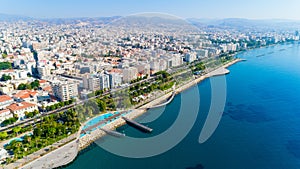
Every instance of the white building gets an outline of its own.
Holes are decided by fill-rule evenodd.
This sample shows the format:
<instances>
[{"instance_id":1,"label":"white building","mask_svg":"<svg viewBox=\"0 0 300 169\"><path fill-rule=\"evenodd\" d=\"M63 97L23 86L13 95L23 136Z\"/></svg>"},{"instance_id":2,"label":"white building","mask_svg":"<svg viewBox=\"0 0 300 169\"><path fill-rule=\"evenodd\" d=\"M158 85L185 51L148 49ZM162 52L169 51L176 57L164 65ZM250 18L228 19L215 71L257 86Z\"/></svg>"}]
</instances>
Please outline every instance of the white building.
<instances>
[{"instance_id":1,"label":"white building","mask_svg":"<svg viewBox=\"0 0 300 169\"><path fill-rule=\"evenodd\" d=\"M0 98L0 109L4 109L8 106L14 102L13 98L9 97L11 96L5 95L1 95Z\"/></svg>"},{"instance_id":2,"label":"white building","mask_svg":"<svg viewBox=\"0 0 300 169\"><path fill-rule=\"evenodd\" d=\"M237 51L237 46L238 48L237 44L236 44L231 43L227 45L228 51L233 51L233 52Z\"/></svg>"},{"instance_id":3,"label":"white building","mask_svg":"<svg viewBox=\"0 0 300 169\"><path fill-rule=\"evenodd\" d=\"M207 58L208 56L208 52L209 54L208 50L202 49L198 49L200 50L195 50L195 51L197 54L198 58Z\"/></svg>"},{"instance_id":4,"label":"white building","mask_svg":"<svg viewBox=\"0 0 300 169\"><path fill-rule=\"evenodd\" d=\"M122 83L122 77L123 79L122 74L118 73L111 73L109 74L110 86L112 89L117 87L121 85Z\"/></svg>"},{"instance_id":5,"label":"white building","mask_svg":"<svg viewBox=\"0 0 300 169\"><path fill-rule=\"evenodd\" d=\"M38 66L37 69L38 73L40 78L46 77L51 75L51 71L49 66Z\"/></svg>"},{"instance_id":6,"label":"white building","mask_svg":"<svg viewBox=\"0 0 300 169\"><path fill-rule=\"evenodd\" d=\"M123 81L126 83L128 83L132 80L137 79L137 76L138 72L137 68L133 67L131 67L123 69Z\"/></svg>"},{"instance_id":7,"label":"white building","mask_svg":"<svg viewBox=\"0 0 300 169\"><path fill-rule=\"evenodd\" d=\"M110 89L110 79L109 75L105 74L103 74L99 76L100 82L100 89L102 90L106 89Z\"/></svg>"},{"instance_id":8,"label":"white building","mask_svg":"<svg viewBox=\"0 0 300 169\"><path fill-rule=\"evenodd\" d=\"M0 92L4 94L10 93L10 92L14 91L14 85L13 84L5 83L0 83Z\"/></svg>"},{"instance_id":9,"label":"white building","mask_svg":"<svg viewBox=\"0 0 300 169\"><path fill-rule=\"evenodd\" d=\"M136 66L138 70L138 73L140 73L144 75L150 75L150 65L147 63L144 63L140 64Z\"/></svg>"},{"instance_id":10,"label":"white building","mask_svg":"<svg viewBox=\"0 0 300 169\"><path fill-rule=\"evenodd\" d=\"M180 54L175 54L174 56L173 54L172 61L172 66L175 67L179 66L183 64L183 60Z\"/></svg>"},{"instance_id":11,"label":"white building","mask_svg":"<svg viewBox=\"0 0 300 169\"><path fill-rule=\"evenodd\" d=\"M159 71L162 71L168 69L167 65L167 61L166 60L160 59L159 62Z\"/></svg>"},{"instance_id":12,"label":"white building","mask_svg":"<svg viewBox=\"0 0 300 169\"><path fill-rule=\"evenodd\" d=\"M187 62L189 62L190 63L196 60L197 58L195 53L187 53L185 56L186 63Z\"/></svg>"},{"instance_id":13,"label":"white building","mask_svg":"<svg viewBox=\"0 0 300 169\"><path fill-rule=\"evenodd\" d=\"M9 109L3 109L5 110L0 110L0 123L1 123L5 120L13 117L13 115L10 111Z\"/></svg>"},{"instance_id":14,"label":"white building","mask_svg":"<svg viewBox=\"0 0 300 169\"><path fill-rule=\"evenodd\" d=\"M160 64L158 60L154 60L150 62L150 69L151 69L153 74L154 74L160 70Z\"/></svg>"},{"instance_id":15,"label":"white building","mask_svg":"<svg viewBox=\"0 0 300 169\"><path fill-rule=\"evenodd\" d=\"M100 82L99 78L92 76L87 74L87 76L86 74L83 78L83 88L91 91L95 91L100 89Z\"/></svg>"},{"instance_id":16,"label":"white building","mask_svg":"<svg viewBox=\"0 0 300 169\"><path fill-rule=\"evenodd\" d=\"M54 95L61 101L67 101L73 99L71 98L76 98L78 95L78 84L73 82L67 81L55 81L57 82L53 82L51 86L52 86L52 90Z\"/></svg>"},{"instance_id":17,"label":"white building","mask_svg":"<svg viewBox=\"0 0 300 169\"><path fill-rule=\"evenodd\" d=\"M25 118L25 112L32 112L36 110L38 110L38 108L36 104L34 104L26 102L22 102L20 103L16 103L12 104L6 108L8 109L15 115L17 115L21 120Z\"/></svg>"}]
</instances>

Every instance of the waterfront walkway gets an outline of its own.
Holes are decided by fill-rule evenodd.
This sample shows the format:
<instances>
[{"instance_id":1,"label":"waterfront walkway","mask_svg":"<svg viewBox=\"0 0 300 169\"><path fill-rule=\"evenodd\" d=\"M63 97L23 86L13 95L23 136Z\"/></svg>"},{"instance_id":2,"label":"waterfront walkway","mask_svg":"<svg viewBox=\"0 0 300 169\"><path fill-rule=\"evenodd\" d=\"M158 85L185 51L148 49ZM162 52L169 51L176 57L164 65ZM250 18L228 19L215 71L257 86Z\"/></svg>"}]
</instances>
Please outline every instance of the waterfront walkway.
<instances>
[{"instance_id":1,"label":"waterfront walkway","mask_svg":"<svg viewBox=\"0 0 300 169\"><path fill-rule=\"evenodd\" d=\"M55 168L66 165L73 161L76 157L78 153L78 139L75 140L49 153L41 157L34 161L33 161L26 165L20 168L23 169L46 169Z\"/></svg>"},{"instance_id":2,"label":"waterfront walkway","mask_svg":"<svg viewBox=\"0 0 300 169\"><path fill-rule=\"evenodd\" d=\"M176 94L176 90L175 83L173 87L172 86L173 91L172 95L167 102L161 103L162 104L152 105L151 104L148 106L143 108L151 109L152 108L157 108L167 105L172 102Z\"/></svg>"},{"instance_id":3,"label":"waterfront walkway","mask_svg":"<svg viewBox=\"0 0 300 169\"><path fill-rule=\"evenodd\" d=\"M205 76L209 77L218 76L225 75L229 73L230 73L230 71L224 67L221 67L217 69L213 71L212 71Z\"/></svg>"},{"instance_id":4,"label":"waterfront walkway","mask_svg":"<svg viewBox=\"0 0 300 169\"><path fill-rule=\"evenodd\" d=\"M85 137L80 138L81 128L78 133L74 135L73 139L67 138L68 140L63 140L59 142L51 146L57 149L51 152L47 153L46 149L50 149L51 145L23 159L19 160L15 163L5 166L5 168L10 168L37 169L49 168L53 168L65 165L71 162L77 157L78 151L84 148L97 139L106 134L103 130L97 128L96 130L92 131L84 136ZM161 97L146 104L140 108L134 110L130 113L124 116L130 119L133 119L143 114L146 110L148 108L160 107L169 104L173 99L176 93L173 85L173 93L168 93ZM229 70L225 69L229 66L242 60L238 59L227 64L222 67L211 72L192 81L192 82L178 88L176 92L180 92L201 81L208 77L222 75L229 73ZM106 130L113 130L116 128L125 124L125 120L119 118L109 122L103 128ZM171 98L167 102L160 104L159 103L167 98ZM20 166L25 163L29 163L22 167Z\"/></svg>"},{"instance_id":5,"label":"waterfront walkway","mask_svg":"<svg viewBox=\"0 0 300 169\"><path fill-rule=\"evenodd\" d=\"M67 161L71 162L77 156L78 150L78 143L72 140L79 138L77 133L70 136L40 150L21 159L17 160L17 161L6 166L5 167L5 168L10 169L20 168L33 169L52 168L54 167L48 167L52 165L51 161L49 157L51 157L52 161L55 161L55 165L52 166L58 166L65 165L66 160ZM69 153L68 157L62 157L61 155L65 153ZM53 151L50 150L53 149L57 149ZM41 165L45 163L45 166Z\"/></svg>"}]
</instances>

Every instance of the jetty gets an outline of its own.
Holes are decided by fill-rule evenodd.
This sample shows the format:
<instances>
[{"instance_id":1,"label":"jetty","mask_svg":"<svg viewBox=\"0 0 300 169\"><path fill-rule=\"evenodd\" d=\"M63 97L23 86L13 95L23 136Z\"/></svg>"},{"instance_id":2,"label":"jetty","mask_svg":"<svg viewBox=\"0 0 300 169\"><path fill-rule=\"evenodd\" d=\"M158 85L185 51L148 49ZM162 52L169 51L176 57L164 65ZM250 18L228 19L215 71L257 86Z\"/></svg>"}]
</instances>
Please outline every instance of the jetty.
<instances>
[{"instance_id":1,"label":"jetty","mask_svg":"<svg viewBox=\"0 0 300 169\"><path fill-rule=\"evenodd\" d=\"M122 117L126 122L128 124L140 130L145 132L149 132L149 133L153 131L154 130L150 128L135 121L127 118L126 117Z\"/></svg>"},{"instance_id":2,"label":"jetty","mask_svg":"<svg viewBox=\"0 0 300 169\"><path fill-rule=\"evenodd\" d=\"M126 134L115 131L103 128L100 128L100 130L101 130L108 134L109 135L116 137L124 137L125 135Z\"/></svg>"}]
</instances>

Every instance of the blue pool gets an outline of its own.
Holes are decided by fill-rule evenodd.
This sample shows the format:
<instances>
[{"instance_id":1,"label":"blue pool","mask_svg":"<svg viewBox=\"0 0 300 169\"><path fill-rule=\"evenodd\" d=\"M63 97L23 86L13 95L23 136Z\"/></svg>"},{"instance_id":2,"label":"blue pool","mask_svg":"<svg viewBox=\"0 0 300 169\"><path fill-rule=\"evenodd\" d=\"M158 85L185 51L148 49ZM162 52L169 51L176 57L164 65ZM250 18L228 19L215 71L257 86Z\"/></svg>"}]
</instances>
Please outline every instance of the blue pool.
<instances>
[{"instance_id":1,"label":"blue pool","mask_svg":"<svg viewBox=\"0 0 300 169\"><path fill-rule=\"evenodd\" d=\"M114 115L115 114L109 113L105 114L104 114L100 116L94 118L87 122L83 128L81 129L83 130L87 129L87 128L96 124ZM97 127L101 127L106 124L103 124ZM80 137L82 137L86 134L81 134ZM92 131L93 131L97 128L93 128ZM116 113L118 113L117 111Z\"/></svg>"},{"instance_id":2,"label":"blue pool","mask_svg":"<svg viewBox=\"0 0 300 169\"><path fill-rule=\"evenodd\" d=\"M94 118L87 122L83 128L81 129L83 130L87 129L87 128L96 124L112 116L121 113L119 112L113 112L115 113L110 113L104 114L100 116ZM96 127L102 127L108 123L109 123L119 118L120 117L116 117L116 118L109 120L109 121L98 126ZM123 116L133 111L131 110L123 113L122 114L121 116ZM94 128L90 131L89 132L96 130L96 128ZM82 137L86 134L81 134L80 137Z\"/></svg>"},{"instance_id":3,"label":"blue pool","mask_svg":"<svg viewBox=\"0 0 300 169\"><path fill-rule=\"evenodd\" d=\"M12 141L22 142L24 140L24 136L20 137L17 137L10 140L9 141L8 143L4 145L4 147L10 144L11 144ZM33 133L30 133L26 135L30 136L33 135L31 134Z\"/></svg>"}]
</instances>

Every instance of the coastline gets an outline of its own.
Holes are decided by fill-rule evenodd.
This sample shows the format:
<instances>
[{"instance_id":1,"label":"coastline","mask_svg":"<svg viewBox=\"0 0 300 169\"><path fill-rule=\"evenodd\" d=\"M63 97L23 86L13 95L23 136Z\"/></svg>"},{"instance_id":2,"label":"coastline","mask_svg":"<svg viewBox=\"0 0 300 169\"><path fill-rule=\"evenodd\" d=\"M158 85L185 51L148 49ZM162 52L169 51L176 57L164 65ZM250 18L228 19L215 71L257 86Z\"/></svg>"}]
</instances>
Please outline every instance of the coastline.
<instances>
[{"instance_id":1,"label":"coastline","mask_svg":"<svg viewBox=\"0 0 300 169\"><path fill-rule=\"evenodd\" d=\"M22 168L30 168L30 166L33 166L42 161L49 161L47 157L54 155L53 159L56 161L55 165L51 159L51 165L57 167L62 167L67 165L73 162L77 157L79 152L83 150L89 146L95 141L108 134L102 130L97 129L86 135L80 138L81 129L79 129L77 139L63 146L64 147L73 147L74 151L69 152L68 156L63 158L59 156L55 157L55 152L64 151L60 148L51 152L49 152L46 156L38 158L24 165ZM245 60L238 58L233 60L206 74L196 77L184 84L176 87L176 94L180 93L196 85L206 79L215 76L225 75L231 72L227 68L237 63ZM134 119L142 115L147 112L147 108L159 104L163 102L172 96L172 91L169 91L161 96L145 104L129 113L123 116L129 119ZM127 123L122 118L118 118L102 127L103 129L110 130L114 130L119 127L124 125ZM97 117L97 116L90 119L82 124L81 128L89 121ZM46 160L41 160L40 158L44 159Z\"/></svg>"},{"instance_id":2,"label":"coastline","mask_svg":"<svg viewBox=\"0 0 300 169\"><path fill-rule=\"evenodd\" d=\"M237 63L245 60L238 58L237 58L216 69L208 73L197 78L191 80L185 84L176 88L176 94L180 93L190 88L191 87L196 85L206 79L211 77L216 76L224 75L230 73L230 72L227 68ZM129 119L134 119L142 115L147 112L147 108L158 104L169 98L172 94L172 92L169 92L154 100L147 103L140 107L125 115L123 116ZM87 147L92 143L102 137L106 135L106 133L100 129L96 129L96 130L91 132L90 134L86 134L86 135L79 139L79 152ZM119 127L124 125L127 123L121 118L119 118L107 124L103 127L102 128L109 130L114 130Z\"/></svg>"}]
</instances>

